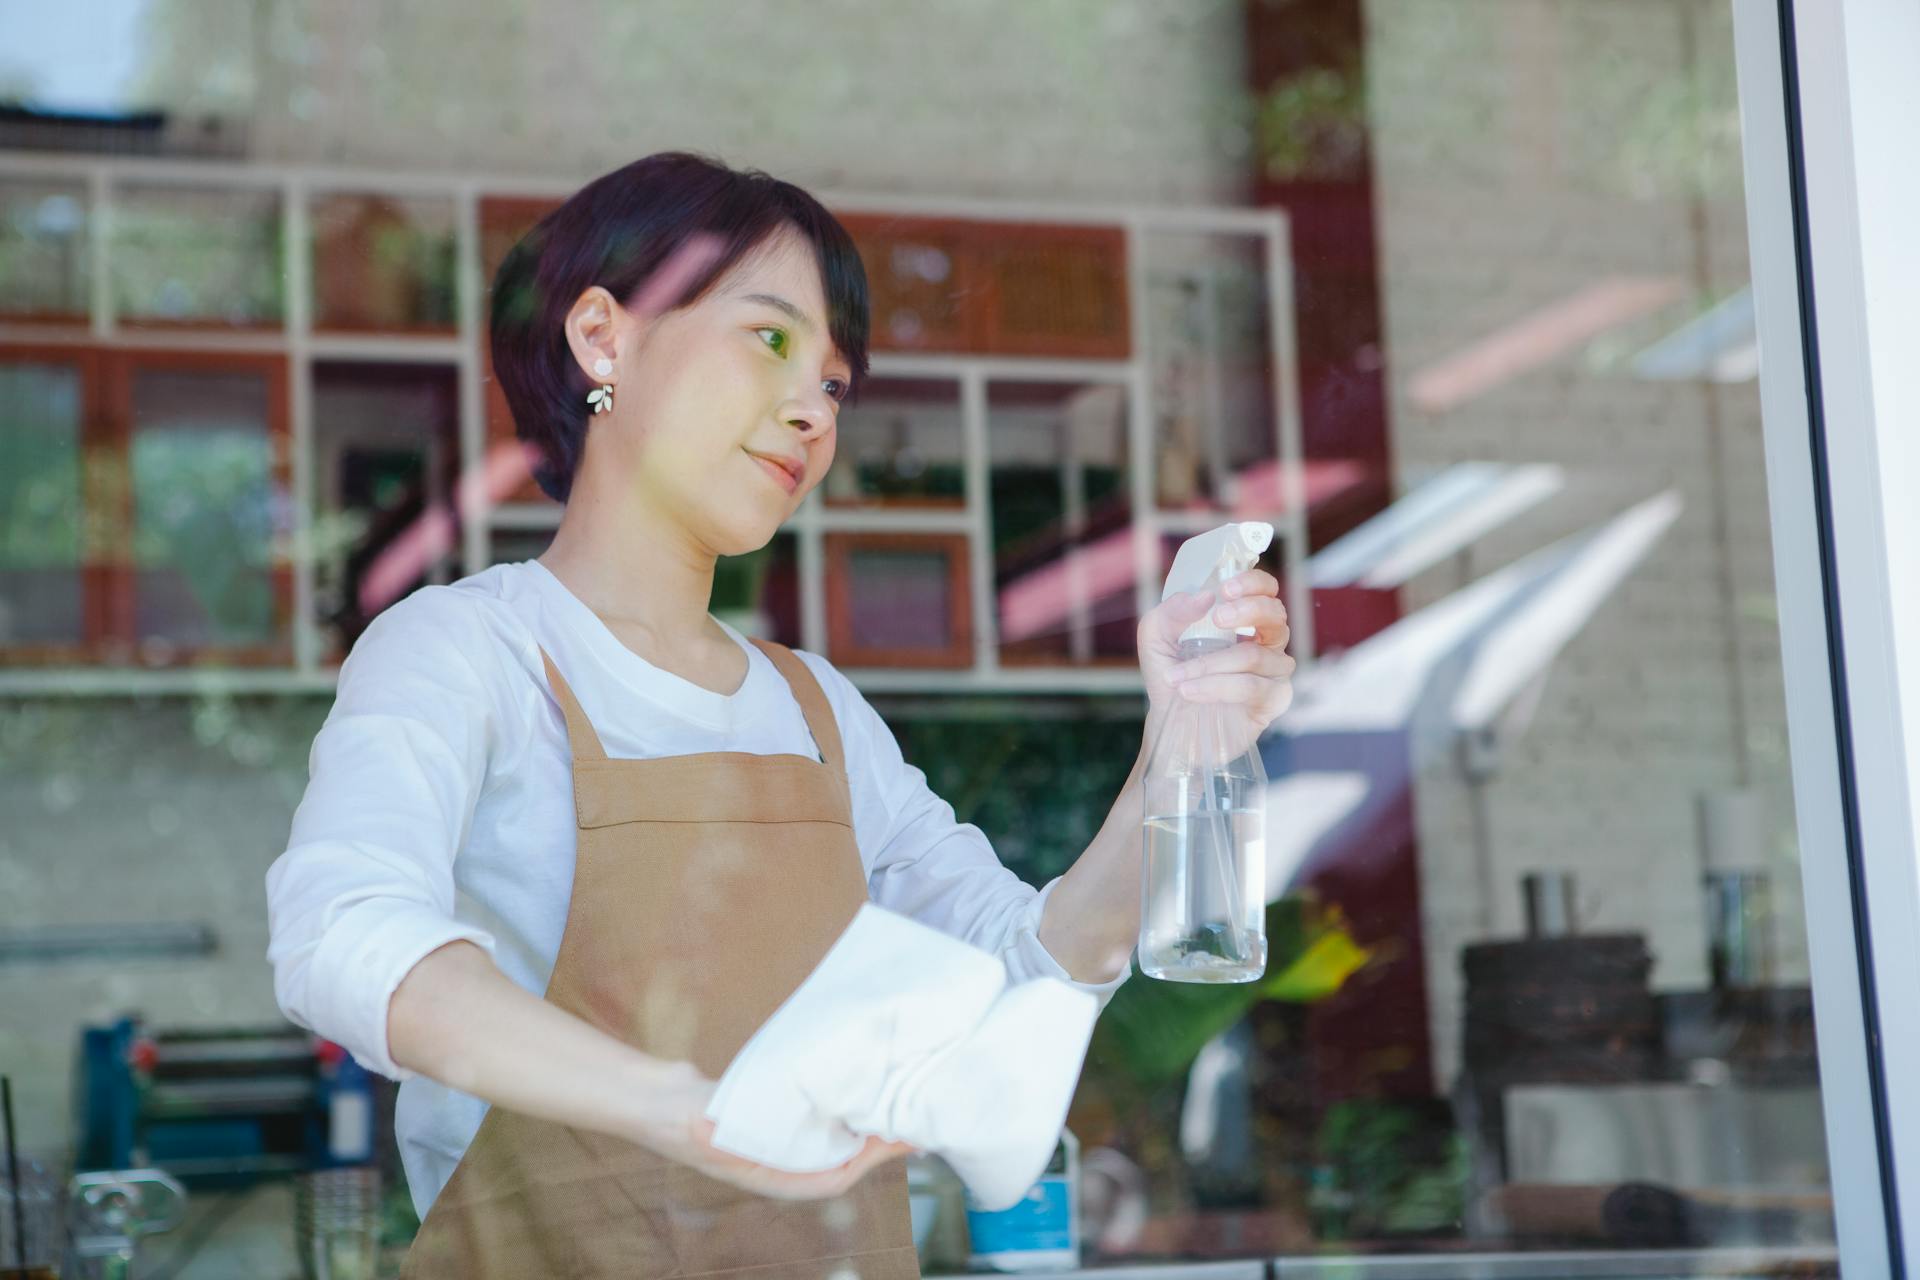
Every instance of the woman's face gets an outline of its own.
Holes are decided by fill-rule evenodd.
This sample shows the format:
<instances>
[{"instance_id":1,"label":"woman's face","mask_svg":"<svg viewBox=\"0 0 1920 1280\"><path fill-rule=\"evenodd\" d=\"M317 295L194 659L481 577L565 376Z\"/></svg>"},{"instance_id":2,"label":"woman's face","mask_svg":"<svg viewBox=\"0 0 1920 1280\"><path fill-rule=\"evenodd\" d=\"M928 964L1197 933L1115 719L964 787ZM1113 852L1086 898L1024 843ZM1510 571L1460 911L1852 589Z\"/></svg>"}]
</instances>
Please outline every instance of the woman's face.
<instances>
[{"instance_id":1,"label":"woman's face","mask_svg":"<svg viewBox=\"0 0 1920 1280\"><path fill-rule=\"evenodd\" d=\"M589 419L589 459L596 468L611 464L621 500L673 521L705 549L717 555L743 554L764 546L825 473L834 455L839 402L851 387L851 366L831 341L821 280L809 242L791 229L771 237L737 263L697 304L645 321L623 311L617 321L615 410Z\"/></svg>"}]
</instances>

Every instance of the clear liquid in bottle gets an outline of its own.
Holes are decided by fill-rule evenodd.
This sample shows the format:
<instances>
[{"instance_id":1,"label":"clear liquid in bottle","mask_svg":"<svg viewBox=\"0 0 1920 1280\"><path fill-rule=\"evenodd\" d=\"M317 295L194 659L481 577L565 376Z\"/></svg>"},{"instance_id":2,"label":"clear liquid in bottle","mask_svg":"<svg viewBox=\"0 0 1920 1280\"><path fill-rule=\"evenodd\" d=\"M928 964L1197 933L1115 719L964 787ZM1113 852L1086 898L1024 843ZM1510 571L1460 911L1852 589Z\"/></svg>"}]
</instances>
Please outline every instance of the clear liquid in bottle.
<instances>
[{"instance_id":1,"label":"clear liquid in bottle","mask_svg":"<svg viewBox=\"0 0 1920 1280\"><path fill-rule=\"evenodd\" d=\"M1188 702L1178 692L1150 758L1145 783L1143 906L1138 956L1142 970L1155 979L1201 983L1237 983L1257 980L1266 969L1265 771L1256 744L1239 751L1224 729L1218 704ZM1183 641L1179 649L1183 660L1233 642L1212 639Z\"/></svg>"}]
</instances>

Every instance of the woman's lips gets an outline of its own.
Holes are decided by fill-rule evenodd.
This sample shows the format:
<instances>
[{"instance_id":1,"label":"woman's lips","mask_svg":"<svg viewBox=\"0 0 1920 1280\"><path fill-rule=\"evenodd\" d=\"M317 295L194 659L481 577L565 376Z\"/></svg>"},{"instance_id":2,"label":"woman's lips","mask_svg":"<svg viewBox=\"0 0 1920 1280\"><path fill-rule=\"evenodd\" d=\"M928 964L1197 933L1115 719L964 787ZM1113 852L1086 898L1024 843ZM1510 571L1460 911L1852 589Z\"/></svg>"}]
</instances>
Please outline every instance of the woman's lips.
<instances>
[{"instance_id":1,"label":"woman's lips","mask_svg":"<svg viewBox=\"0 0 1920 1280\"><path fill-rule=\"evenodd\" d=\"M800 478L781 465L761 455L748 453L751 458L780 484L789 495L797 490Z\"/></svg>"}]
</instances>

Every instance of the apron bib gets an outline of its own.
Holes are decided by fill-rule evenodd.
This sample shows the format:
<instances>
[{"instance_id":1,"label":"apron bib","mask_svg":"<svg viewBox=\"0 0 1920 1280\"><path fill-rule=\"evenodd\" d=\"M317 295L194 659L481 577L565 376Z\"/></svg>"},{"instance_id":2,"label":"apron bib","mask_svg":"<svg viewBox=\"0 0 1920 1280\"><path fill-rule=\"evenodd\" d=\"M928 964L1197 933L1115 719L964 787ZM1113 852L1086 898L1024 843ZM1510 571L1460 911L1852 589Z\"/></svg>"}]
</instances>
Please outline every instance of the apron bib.
<instances>
[{"instance_id":1,"label":"apron bib","mask_svg":"<svg viewBox=\"0 0 1920 1280\"><path fill-rule=\"evenodd\" d=\"M545 999L651 1056L690 1062L716 1080L748 1039L815 968L867 898L838 730L824 694L806 665L783 646L754 639L790 685L822 757L715 752L651 759L612 759L544 647L540 653L568 729L577 820L577 865L564 932ZM756 1280L918 1280L903 1161L888 1161L841 1197L808 1201L771 1200L706 1176L628 1140L492 1107L425 1218L403 1264L401 1280L754 1276Z\"/></svg>"}]
</instances>

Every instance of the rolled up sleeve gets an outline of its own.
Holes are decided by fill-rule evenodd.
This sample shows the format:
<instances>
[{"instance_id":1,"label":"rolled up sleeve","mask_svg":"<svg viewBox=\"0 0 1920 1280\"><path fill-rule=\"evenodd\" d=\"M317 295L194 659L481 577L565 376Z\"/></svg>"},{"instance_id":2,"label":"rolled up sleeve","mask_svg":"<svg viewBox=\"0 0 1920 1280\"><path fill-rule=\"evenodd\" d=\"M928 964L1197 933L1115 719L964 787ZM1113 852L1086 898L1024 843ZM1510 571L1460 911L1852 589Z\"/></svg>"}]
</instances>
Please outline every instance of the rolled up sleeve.
<instances>
[{"instance_id":1,"label":"rolled up sleeve","mask_svg":"<svg viewBox=\"0 0 1920 1280\"><path fill-rule=\"evenodd\" d=\"M1040 927L1045 907L1060 879L1056 877L1036 892L1023 910L1023 917L1012 932L1009 945L1003 956L1010 973L1018 980L1043 976L1066 981L1096 996L1103 1006L1131 974L1131 965L1125 965L1112 978L1097 982L1081 981L1072 977L1040 940Z\"/></svg>"},{"instance_id":2,"label":"rolled up sleeve","mask_svg":"<svg viewBox=\"0 0 1920 1280\"><path fill-rule=\"evenodd\" d=\"M449 941L468 939L492 954L495 940L487 930L456 918L455 863L486 780L498 726L485 679L462 647L478 633L444 589L427 587L390 608L365 630L341 668L335 702L311 746L307 787L294 815L288 845L266 871L270 961L278 1004L289 1019L344 1047L367 1068L399 1081L418 1074L392 1061L387 1034L388 1005L400 982L421 958Z\"/></svg>"}]
</instances>

